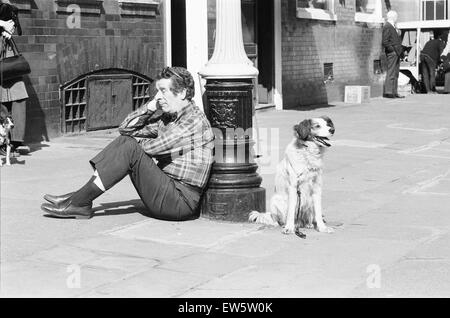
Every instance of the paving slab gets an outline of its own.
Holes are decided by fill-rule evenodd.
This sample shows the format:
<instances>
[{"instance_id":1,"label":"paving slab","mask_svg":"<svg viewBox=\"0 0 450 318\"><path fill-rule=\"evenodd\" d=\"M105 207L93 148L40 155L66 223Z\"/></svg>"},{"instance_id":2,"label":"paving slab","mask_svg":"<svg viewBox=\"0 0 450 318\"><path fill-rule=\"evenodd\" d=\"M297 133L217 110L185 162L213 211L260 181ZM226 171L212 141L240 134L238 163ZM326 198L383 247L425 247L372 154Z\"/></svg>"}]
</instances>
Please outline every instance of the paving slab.
<instances>
[{"instance_id":1,"label":"paving slab","mask_svg":"<svg viewBox=\"0 0 450 318\"><path fill-rule=\"evenodd\" d=\"M153 297L160 298L177 297L184 294L187 291L206 282L209 278L203 275L199 275L188 273L162 269L152 269L129 277L125 280L118 281L98 288L81 296L86 297L125 297L129 298L142 297Z\"/></svg>"},{"instance_id":2,"label":"paving slab","mask_svg":"<svg viewBox=\"0 0 450 318\"><path fill-rule=\"evenodd\" d=\"M213 278L213 277L222 276L247 266L254 261L249 257L243 257L215 252L205 251L200 251L202 252L195 253L172 260L167 261L157 267L163 269L180 272L197 274Z\"/></svg>"},{"instance_id":3,"label":"paving slab","mask_svg":"<svg viewBox=\"0 0 450 318\"><path fill-rule=\"evenodd\" d=\"M361 285L353 290L350 296L367 297L422 297L426 298L433 297L440 298L444 297L446 298L450 297L450 261L444 260L403 260L386 269L381 269L379 280L379 286L375 285L371 288L367 288L367 285Z\"/></svg>"},{"instance_id":4,"label":"paving slab","mask_svg":"<svg viewBox=\"0 0 450 318\"><path fill-rule=\"evenodd\" d=\"M191 246L203 248L210 248L219 246L227 243L227 242L245 238L250 235L254 234L256 230L252 224L242 223L230 223L222 222L218 227L216 222L207 219L201 218L196 220L185 222L170 222L151 219L132 226L114 231L111 231L107 234L126 239L141 240L157 242L168 244L174 244Z\"/></svg>"},{"instance_id":5,"label":"paving slab","mask_svg":"<svg viewBox=\"0 0 450 318\"><path fill-rule=\"evenodd\" d=\"M124 239L110 235L100 234L95 237L79 239L68 244L70 246L75 246L90 250L113 253L121 255L136 256L156 260L161 262L184 257L205 250L198 247L182 245L169 244L154 242L148 240L140 241L142 240Z\"/></svg>"},{"instance_id":6,"label":"paving slab","mask_svg":"<svg viewBox=\"0 0 450 318\"><path fill-rule=\"evenodd\" d=\"M445 232L443 233L438 233L433 237L426 241L404 256L405 259L410 260L450 260L450 232Z\"/></svg>"},{"instance_id":7,"label":"paving slab","mask_svg":"<svg viewBox=\"0 0 450 318\"><path fill-rule=\"evenodd\" d=\"M83 267L77 264L68 265L51 262L24 261L2 264L1 287L0 297L75 297L96 287L104 285L120 279L126 276L125 273L101 270L87 267Z\"/></svg>"}]
</instances>

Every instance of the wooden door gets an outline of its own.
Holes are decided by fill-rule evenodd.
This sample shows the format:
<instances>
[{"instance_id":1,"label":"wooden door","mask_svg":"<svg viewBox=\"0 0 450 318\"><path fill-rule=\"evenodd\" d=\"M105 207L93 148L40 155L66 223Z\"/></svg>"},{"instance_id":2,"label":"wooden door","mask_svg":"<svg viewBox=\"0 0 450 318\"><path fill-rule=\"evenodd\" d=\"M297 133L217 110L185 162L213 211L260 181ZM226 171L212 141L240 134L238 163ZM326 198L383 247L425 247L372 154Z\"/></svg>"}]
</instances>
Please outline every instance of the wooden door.
<instances>
[{"instance_id":1,"label":"wooden door","mask_svg":"<svg viewBox=\"0 0 450 318\"><path fill-rule=\"evenodd\" d=\"M88 91L87 114L87 130L96 130L117 127L132 110L132 75L98 75L88 77Z\"/></svg>"}]
</instances>

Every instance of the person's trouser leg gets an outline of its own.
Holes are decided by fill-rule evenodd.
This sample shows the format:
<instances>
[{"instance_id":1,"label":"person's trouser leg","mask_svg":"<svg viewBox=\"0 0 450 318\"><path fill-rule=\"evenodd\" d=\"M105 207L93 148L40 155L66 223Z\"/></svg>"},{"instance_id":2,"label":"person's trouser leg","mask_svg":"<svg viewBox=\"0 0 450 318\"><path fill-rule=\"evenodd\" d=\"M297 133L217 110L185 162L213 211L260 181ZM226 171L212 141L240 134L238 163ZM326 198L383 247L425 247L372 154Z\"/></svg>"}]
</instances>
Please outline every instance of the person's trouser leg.
<instances>
[{"instance_id":1,"label":"person's trouser leg","mask_svg":"<svg viewBox=\"0 0 450 318\"><path fill-rule=\"evenodd\" d=\"M432 90L431 81L431 69L429 63L430 63L430 59L425 56L422 55L420 59L421 61L421 69L423 81L425 86L426 90L427 93L431 91Z\"/></svg>"},{"instance_id":2,"label":"person's trouser leg","mask_svg":"<svg viewBox=\"0 0 450 318\"><path fill-rule=\"evenodd\" d=\"M396 93L396 89L395 89L398 76L397 64L398 58L396 53L395 52L391 52L386 55L387 59L387 66L386 77L384 85L384 94L388 94L395 95Z\"/></svg>"},{"instance_id":3,"label":"person's trouser leg","mask_svg":"<svg viewBox=\"0 0 450 318\"><path fill-rule=\"evenodd\" d=\"M449 71L445 73L444 88L444 93L450 93L450 71Z\"/></svg>"},{"instance_id":4,"label":"person's trouser leg","mask_svg":"<svg viewBox=\"0 0 450 318\"><path fill-rule=\"evenodd\" d=\"M434 61L430 58L427 58L428 70L429 71L430 87L431 91L436 91L436 65Z\"/></svg>"},{"instance_id":5,"label":"person's trouser leg","mask_svg":"<svg viewBox=\"0 0 450 318\"><path fill-rule=\"evenodd\" d=\"M397 55L396 57L396 60L394 66L394 74L393 89L392 89L394 96L398 95L398 81L400 69L400 59Z\"/></svg>"},{"instance_id":6,"label":"person's trouser leg","mask_svg":"<svg viewBox=\"0 0 450 318\"><path fill-rule=\"evenodd\" d=\"M16 143L23 143L25 137L26 115L26 99L15 101L2 103L6 106L14 122L14 127L11 131L11 142Z\"/></svg>"},{"instance_id":7,"label":"person's trouser leg","mask_svg":"<svg viewBox=\"0 0 450 318\"><path fill-rule=\"evenodd\" d=\"M165 174L156 164L150 156L146 154L138 143L134 138L126 136L119 136L90 161L91 165L98 171L98 174L106 190L108 190L127 175L130 175L132 181L140 197L146 206L148 210L146 214L151 217L168 220L184 220L198 218L197 212L187 204L187 200L177 185L175 181Z\"/></svg>"}]
</instances>

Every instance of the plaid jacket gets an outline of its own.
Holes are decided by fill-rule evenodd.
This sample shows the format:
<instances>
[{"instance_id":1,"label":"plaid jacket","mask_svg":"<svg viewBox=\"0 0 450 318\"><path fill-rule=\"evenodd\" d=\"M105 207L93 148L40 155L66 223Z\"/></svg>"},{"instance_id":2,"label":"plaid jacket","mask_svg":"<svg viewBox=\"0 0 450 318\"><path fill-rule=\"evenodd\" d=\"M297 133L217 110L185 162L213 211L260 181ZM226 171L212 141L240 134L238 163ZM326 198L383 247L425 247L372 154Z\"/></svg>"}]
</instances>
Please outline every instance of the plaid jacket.
<instances>
[{"instance_id":1,"label":"plaid jacket","mask_svg":"<svg viewBox=\"0 0 450 318\"><path fill-rule=\"evenodd\" d=\"M169 177L200 188L204 188L208 180L209 174L213 161L214 135L209 122L203 112L193 102L182 110L172 122L167 115L163 113L159 110L155 112L149 111L145 105L128 115L119 127L120 134L134 137L139 143L145 152L157 160L159 168L163 170Z\"/></svg>"}]
</instances>

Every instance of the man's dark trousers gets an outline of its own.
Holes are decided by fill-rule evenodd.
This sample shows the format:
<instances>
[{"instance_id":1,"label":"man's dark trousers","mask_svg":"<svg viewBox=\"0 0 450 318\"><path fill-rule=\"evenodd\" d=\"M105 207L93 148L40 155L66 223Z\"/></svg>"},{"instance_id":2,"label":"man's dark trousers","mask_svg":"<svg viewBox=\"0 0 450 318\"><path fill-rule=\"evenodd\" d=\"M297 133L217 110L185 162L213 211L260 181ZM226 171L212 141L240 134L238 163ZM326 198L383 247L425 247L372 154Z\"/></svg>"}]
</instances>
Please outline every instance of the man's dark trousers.
<instances>
[{"instance_id":1,"label":"man's dark trousers","mask_svg":"<svg viewBox=\"0 0 450 318\"><path fill-rule=\"evenodd\" d=\"M434 91L435 91L435 74L436 64L434 60L430 57L427 55L422 54L420 55L421 69L424 84L427 92Z\"/></svg>"},{"instance_id":2,"label":"man's dark trousers","mask_svg":"<svg viewBox=\"0 0 450 318\"><path fill-rule=\"evenodd\" d=\"M398 81L400 65L400 59L396 52L395 51L386 54L387 62L387 70L386 77L384 85L384 94L387 95L387 94L392 95L398 95Z\"/></svg>"},{"instance_id":3,"label":"man's dark trousers","mask_svg":"<svg viewBox=\"0 0 450 318\"><path fill-rule=\"evenodd\" d=\"M148 210L145 214L148 216L160 219L178 221L193 219L197 218L199 214L197 207L200 198L200 194L166 175L156 164L153 160L151 156L147 155L135 139L128 136L120 136L114 140L89 162L97 170L101 180L106 190L112 187L126 176L130 175L132 182L138 193Z\"/></svg>"}]
</instances>

